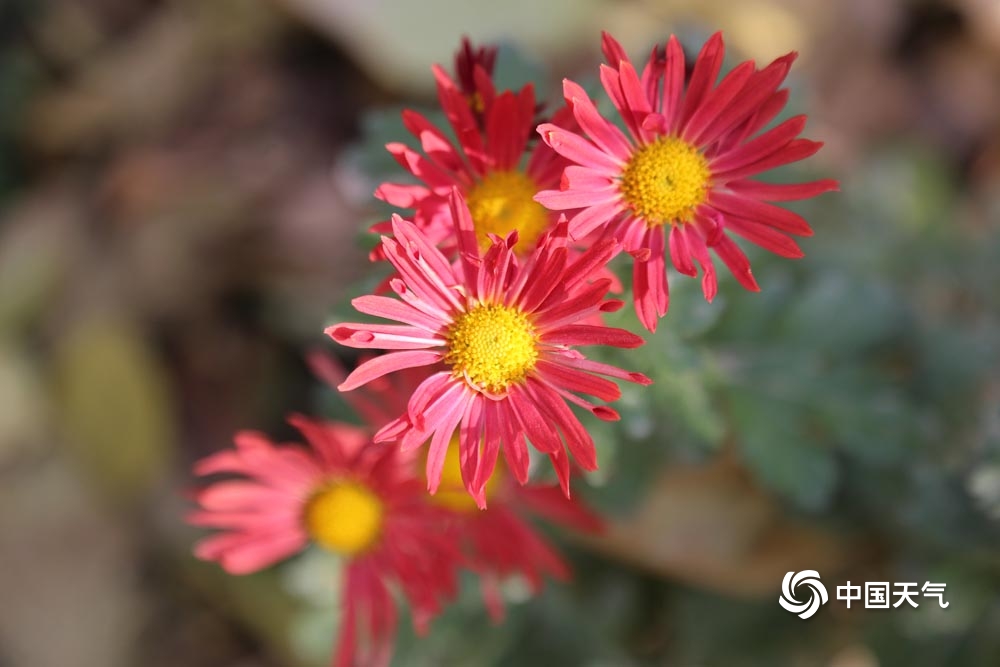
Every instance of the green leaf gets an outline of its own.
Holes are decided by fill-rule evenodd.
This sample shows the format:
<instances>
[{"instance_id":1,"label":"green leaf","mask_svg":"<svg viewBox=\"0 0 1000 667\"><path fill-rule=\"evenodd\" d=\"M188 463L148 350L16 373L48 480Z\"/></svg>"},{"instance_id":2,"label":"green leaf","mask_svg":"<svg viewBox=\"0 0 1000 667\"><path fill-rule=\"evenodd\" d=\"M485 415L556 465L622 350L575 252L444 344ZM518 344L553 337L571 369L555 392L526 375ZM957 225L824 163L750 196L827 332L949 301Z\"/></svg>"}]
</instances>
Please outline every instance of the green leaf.
<instances>
[{"instance_id":1,"label":"green leaf","mask_svg":"<svg viewBox=\"0 0 1000 667\"><path fill-rule=\"evenodd\" d=\"M832 451L821 443L807 428L800 408L761 394L747 391L738 391L729 397L735 435L742 454L748 466L762 483L806 509L818 510L827 506L835 489L838 472Z\"/></svg>"}]
</instances>

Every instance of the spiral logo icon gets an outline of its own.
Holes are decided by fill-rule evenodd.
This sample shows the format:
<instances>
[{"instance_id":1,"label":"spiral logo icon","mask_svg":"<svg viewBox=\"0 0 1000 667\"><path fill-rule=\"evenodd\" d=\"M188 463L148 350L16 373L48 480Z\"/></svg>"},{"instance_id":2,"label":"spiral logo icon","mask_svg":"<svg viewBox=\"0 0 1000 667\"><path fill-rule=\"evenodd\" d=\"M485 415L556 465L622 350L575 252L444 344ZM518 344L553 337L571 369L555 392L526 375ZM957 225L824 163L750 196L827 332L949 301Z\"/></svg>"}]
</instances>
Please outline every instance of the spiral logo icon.
<instances>
[{"instance_id":1,"label":"spiral logo icon","mask_svg":"<svg viewBox=\"0 0 1000 667\"><path fill-rule=\"evenodd\" d=\"M785 574L782 584L782 593L778 600L781 606L788 611L796 614L803 619L808 619L816 613L820 606L828 602L828 594L826 588L820 580L820 575L815 570L806 570L796 573L791 571ZM794 594L800 586L809 588L809 599L801 602Z\"/></svg>"}]
</instances>

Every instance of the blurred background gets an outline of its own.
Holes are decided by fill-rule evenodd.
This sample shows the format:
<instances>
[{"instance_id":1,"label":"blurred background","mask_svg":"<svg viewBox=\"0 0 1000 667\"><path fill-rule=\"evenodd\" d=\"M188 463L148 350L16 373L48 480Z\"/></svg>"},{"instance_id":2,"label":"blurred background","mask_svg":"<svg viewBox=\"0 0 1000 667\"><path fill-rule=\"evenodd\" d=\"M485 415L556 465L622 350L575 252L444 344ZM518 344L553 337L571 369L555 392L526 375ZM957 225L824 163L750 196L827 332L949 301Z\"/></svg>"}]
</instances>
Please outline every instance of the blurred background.
<instances>
[{"instance_id":1,"label":"blurred background","mask_svg":"<svg viewBox=\"0 0 1000 667\"><path fill-rule=\"evenodd\" d=\"M625 387L621 424L588 423L600 441L602 470L590 479L585 498L612 518L609 533L598 541L555 535L573 559L577 579L529 601L516 581L505 590L512 607L505 626L491 627L473 587L421 642L404 627L395 665L455 665L985 667L1000 665L1000 3L995 0L631 0L359 2L349 0L0 0L0 667L264 667L325 665L336 620L336 566L314 553L258 575L236 578L188 556L198 532L183 525L191 461L226 446L240 427L291 435L282 418L291 411L342 417L345 406L308 373L303 354L325 344L322 326L350 313L346 301L376 279L366 260L364 228L384 215L370 195L381 178L402 179L380 146L404 136L397 111L433 105L431 63L448 65L462 35L503 44L497 77L514 87L531 78L551 101L563 76L594 82L601 29L610 30L637 58L676 31L691 54L712 31L723 29L732 63L749 57L763 63L794 48L802 54L792 73L790 113L810 113L806 137L827 142L820 154L778 178L840 178L842 191L794 206L817 230L797 263L750 252L763 293L747 294L727 278L714 304L704 304L696 280L672 280L672 310L644 349L606 358L657 380L648 391ZM781 610L776 600L785 571L818 569L829 589L845 581L944 581L948 609L926 599L917 610L866 611L834 601L807 622ZM629 308L614 323L637 328Z\"/></svg>"}]
</instances>

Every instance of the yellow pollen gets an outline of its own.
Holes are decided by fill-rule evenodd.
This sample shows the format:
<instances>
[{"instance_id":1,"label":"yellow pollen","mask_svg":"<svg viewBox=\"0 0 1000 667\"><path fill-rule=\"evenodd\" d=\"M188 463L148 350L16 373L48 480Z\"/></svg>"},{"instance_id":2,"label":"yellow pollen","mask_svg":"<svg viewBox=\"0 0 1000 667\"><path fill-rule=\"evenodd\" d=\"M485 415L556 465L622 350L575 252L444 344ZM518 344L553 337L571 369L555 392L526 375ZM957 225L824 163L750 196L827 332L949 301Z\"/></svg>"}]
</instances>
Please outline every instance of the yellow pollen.
<instances>
[{"instance_id":1,"label":"yellow pollen","mask_svg":"<svg viewBox=\"0 0 1000 667\"><path fill-rule=\"evenodd\" d=\"M315 542L328 550L347 556L353 556L367 550L375 544L381 533L384 511L382 502L375 493L365 486L354 482L344 481L331 483L318 492L306 505L304 519L307 531Z\"/></svg>"},{"instance_id":2,"label":"yellow pollen","mask_svg":"<svg viewBox=\"0 0 1000 667\"><path fill-rule=\"evenodd\" d=\"M459 439L457 435L450 442L443 466L440 486L435 494L429 497L431 502L455 512L468 513L480 510L474 500L465 487L462 479L460 461ZM487 502L494 496L496 489L506 474L503 466L502 459L498 459L492 475L485 485L485 494Z\"/></svg>"},{"instance_id":3,"label":"yellow pollen","mask_svg":"<svg viewBox=\"0 0 1000 667\"><path fill-rule=\"evenodd\" d=\"M466 96L470 109L477 114L482 114L485 110L485 103L482 97L478 91L476 91Z\"/></svg>"},{"instance_id":4,"label":"yellow pollen","mask_svg":"<svg viewBox=\"0 0 1000 667\"><path fill-rule=\"evenodd\" d=\"M538 238L548 227L550 218L547 209L533 199L539 190L537 184L525 174L519 171L496 171L488 174L468 192L466 198L474 224L480 248L484 251L492 245L487 234L495 234L504 239L512 230L518 230L519 240L516 249L520 255L531 250Z\"/></svg>"},{"instance_id":5,"label":"yellow pollen","mask_svg":"<svg viewBox=\"0 0 1000 667\"><path fill-rule=\"evenodd\" d=\"M639 149L630 159L622 173L620 191L636 216L645 219L650 226L690 222L697 206L706 200L711 174L707 159L694 146L677 137L662 137L655 142Z\"/></svg>"},{"instance_id":6,"label":"yellow pollen","mask_svg":"<svg viewBox=\"0 0 1000 667\"><path fill-rule=\"evenodd\" d=\"M446 342L448 350L444 358L457 377L464 377L474 387L496 394L504 393L511 384L521 382L534 367L538 356L534 327L524 313L517 309L498 304L478 304L467 312L456 317L447 334Z\"/></svg>"}]
</instances>

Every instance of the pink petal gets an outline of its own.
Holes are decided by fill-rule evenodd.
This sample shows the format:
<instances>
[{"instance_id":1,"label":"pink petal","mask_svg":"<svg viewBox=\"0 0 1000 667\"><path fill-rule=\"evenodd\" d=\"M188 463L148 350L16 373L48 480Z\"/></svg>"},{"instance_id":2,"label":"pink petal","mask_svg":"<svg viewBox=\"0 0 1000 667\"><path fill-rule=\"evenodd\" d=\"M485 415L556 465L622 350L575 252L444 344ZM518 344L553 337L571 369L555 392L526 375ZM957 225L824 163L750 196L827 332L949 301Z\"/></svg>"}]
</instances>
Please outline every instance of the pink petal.
<instances>
[{"instance_id":1,"label":"pink petal","mask_svg":"<svg viewBox=\"0 0 1000 667\"><path fill-rule=\"evenodd\" d=\"M386 149L391 153L398 163L419 179L432 188L447 187L454 183L454 177L426 158L402 143L394 142L386 145Z\"/></svg>"},{"instance_id":2,"label":"pink petal","mask_svg":"<svg viewBox=\"0 0 1000 667\"><path fill-rule=\"evenodd\" d=\"M676 225L671 228L669 241L669 245L672 263L678 272L684 275L693 277L697 275L697 271L692 261L690 251L688 247L685 232L685 225Z\"/></svg>"},{"instance_id":3,"label":"pink petal","mask_svg":"<svg viewBox=\"0 0 1000 667\"><path fill-rule=\"evenodd\" d=\"M405 369L430 365L440 361L443 356L441 352L418 350L416 351L407 351L395 352L379 356L369 360L358 366L337 388L341 391L350 391L387 374Z\"/></svg>"},{"instance_id":4,"label":"pink petal","mask_svg":"<svg viewBox=\"0 0 1000 667\"><path fill-rule=\"evenodd\" d=\"M804 183L780 184L765 183L751 180L739 180L729 181L726 185L729 189L745 197L771 202L807 199L826 192L839 190L839 185L837 181L832 179L823 179Z\"/></svg>"},{"instance_id":5,"label":"pink petal","mask_svg":"<svg viewBox=\"0 0 1000 667\"><path fill-rule=\"evenodd\" d=\"M510 170L516 168L525 149L531 127L530 123L526 124L516 122L518 115L517 101L512 91L506 91L496 98L487 118L486 128L487 144L487 153L496 160L492 166L499 170Z\"/></svg>"},{"instance_id":6,"label":"pink petal","mask_svg":"<svg viewBox=\"0 0 1000 667\"><path fill-rule=\"evenodd\" d=\"M570 367L544 360L539 360L536 367L540 375L553 384L571 391L587 394L608 402L614 401L621 397L621 391L617 384L611 381Z\"/></svg>"},{"instance_id":7,"label":"pink petal","mask_svg":"<svg viewBox=\"0 0 1000 667\"><path fill-rule=\"evenodd\" d=\"M575 184L573 184L562 190L541 190L533 198L550 210L569 210L604 204L619 198L619 194L616 185L612 184L608 187L603 187L598 190Z\"/></svg>"},{"instance_id":8,"label":"pink petal","mask_svg":"<svg viewBox=\"0 0 1000 667\"><path fill-rule=\"evenodd\" d=\"M549 330L543 333L541 337L542 342L564 345L607 345L629 349L641 346L645 341L635 334L625 330L616 328L581 324L573 324Z\"/></svg>"},{"instance_id":9,"label":"pink petal","mask_svg":"<svg viewBox=\"0 0 1000 667\"><path fill-rule=\"evenodd\" d=\"M715 178L722 180L731 180L735 177L728 174L746 167L770 156L785 147L796 137L801 133L805 126L806 118L803 114L790 118L761 135L711 160L710 167Z\"/></svg>"},{"instance_id":10,"label":"pink petal","mask_svg":"<svg viewBox=\"0 0 1000 667\"><path fill-rule=\"evenodd\" d=\"M717 178L723 181L736 178L741 178L804 159L814 155L822 147L824 143L801 139L796 139L769 155L757 161L738 168L728 169L724 173L716 174Z\"/></svg>"},{"instance_id":11,"label":"pink petal","mask_svg":"<svg viewBox=\"0 0 1000 667\"><path fill-rule=\"evenodd\" d=\"M679 120L682 128L701 105L705 97L717 80L724 56L724 47L721 32L715 32L703 46L696 59Z\"/></svg>"},{"instance_id":12,"label":"pink petal","mask_svg":"<svg viewBox=\"0 0 1000 667\"><path fill-rule=\"evenodd\" d=\"M626 60L622 62L619 68L620 85L628 110L638 122L639 138L645 143L655 138L655 134L643 129L641 123L645 116L652 112L650 101L646 95L640 80L631 62Z\"/></svg>"},{"instance_id":13,"label":"pink petal","mask_svg":"<svg viewBox=\"0 0 1000 667\"><path fill-rule=\"evenodd\" d=\"M721 118L728 120L734 108L740 113L746 114L742 100L733 102L744 88L755 72L755 67L753 61L747 61L742 63L725 76L720 84L706 95L703 101L693 113L682 129L682 137L695 145L702 145L702 137L713 122Z\"/></svg>"},{"instance_id":14,"label":"pink petal","mask_svg":"<svg viewBox=\"0 0 1000 667\"><path fill-rule=\"evenodd\" d=\"M682 47L675 36L671 35L666 47L666 57L662 97L662 105L660 111L664 118L668 128L672 130L677 124L685 78L685 59Z\"/></svg>"},{"instance_id":15,"label":"pink petal","mask_svg":"<svg viewBox=\"0 0 1000 667\"><path fill-rule=\"evenodd\" d=\"M669 291L666 277L665 256L666 252L665 229L662 226L648 230L644 244L650 253L645 261L636 260L633 269L633 287L637 316L645 328L651 332L655 332L658 319L667 312L669 305Z\"/></svg>"},{"instance_id":16,"label":"pink petal","mask_svg":"<svg viewBox=\"0 0 1000 667\"><path fill-rule=\"evenodd\" d=\"M339 343L349 347L368 349L420 349L445 345L444 339L429 334L426 330L415 327L402 325L382 325L359 323L346 323L327 327L325 333Z\"/></svg>"},{"instance_id":17,"label":"pink petal","mask_svg":"<svg viewBox=\"0 0 1000 667\"><path fill-rule=\"evenodd\" d=\"M383 236L382 243L387 260L394 266L406 286L418 300L425 302L437 313L450 313L461 309L453 290L447 287L444 280L430 272L426 264L410 255L395 239ZM453 279L447 282L452 285L458 282ZM420 308L410 301L411 305Z\"/></svg>"},{"instance_id":18,"label":"pink petal","mask_svg":"<svg viewBox=\"0 0 1000 667\"><path fill-rule=\"evenodd\" d=\"M256 482L240 480L216 482L197 493L196 500L199 505L206 510L213 511L223 511L264 509L287 498L287 492L262 485Z\"/></svg>"},{"instance_id":19,"label":"pink petal","mask_svg":"<svg viewBox=\"0 0 1000 667\"><path fill-rule=\"evenodd\" d=\"M602 52L608 64L615 68L619 67L621 62L629 60L625 51L617 40L606 31L602 31L601 40L602 38Z\"/></svg>"},{"instance_id":20,"label":"pink petal","mask_svg":"<svg viewBox=\"0 0 1000 667\"><path fill-rule=\"evenodd\" d=\"M647 386L653 383L645 374L635 372L629 372L613 366L592 360L581 358L566 357L559 360L560 364L576 367L588 372L597 373Z\"/></svg>"},{"instance_id":21,"label":"pink petal","mask_svg":"<svg viewBox=\"0 0 1000 667\"><path fill-rule=\"evenodd\" d=\"M528 480L529 454L524 439L523 430L520 428L513 410L501 410L499 402L489 401L485 404L484 419L484 428L485 436L488 440L492 431L502 433L501 440L505 461L519 483L524 485Z\"/></svg>"},{"instance_id":22,"label":"pink petal","mask_svg":"<svg viewBox=\"0 0 1000 667\"><path fill-rule=\"evenodd\" d=\"M603 64L599 67L601 83L635 141L641 141L642 135L636 115L628 106L621 88L621 78L617 66L613 68Z\"/></svg>"},{"instance_id":23,"label":"pink petal","mask_svg":"<svg viewBox=\"0 0 1000 667\"><path fill-rule=\"evenodd\" d=\"M462 405L471 391L462 381L449 378L449 382L443 384L441 391L437 394L421 393L419 387L412 397L407 409L409 418L414 427L401 438L400 447L402 451L410 451L422 445L430 434L438 432L448 424L457 403ZM435 488L440 476L433 480ZM455 431L453 425L448 435Z\"/></svg>"},{"instance_id":24,"label":"pink petal","mask_svg":"<svg viewBox=\"0 0 1000 667\"><path fill-rule=\"evenodd\" d=\"M454 401L446 403L439 416L435 417L433 428L434 432L428 452L426 464L426 474L428 485L428 490L431 494L435 494L440 484L443 467L448 447L470 400L472 400L472 395L466 391L458 394Z\"/></svg>"},{"instance_id":25,"label":"pink petal","mask_svg":"<svg viewBox=\"0 0 1000 667\"><path fill-rule=\"evenodd\" d=\"M526 283L522 292L514 297L515 301L524 312L535 312L543 302L560 284L566 263L568 252L565 247L554 249L551 259L540 265L535 265L529 279Z\"/></svg>"},{"instance_id":26,"label":"pink petal","mask_svg":"<svg viewBox=\"0 0 1000 667\"><path fill-rule=\"evenodd\" d=\"M474 222L465 200L457 188L453 188L449 198L449 205L455 224L460 260L466 284L472 284L477 276L479 264L481 263L478 243L475 231Z\"/></svg>"},{"instance_id":27,"label":"pink petal","mask_svg":"<svg viewBox=\"0 0 1000 667\"><path fill-rule=\"evenodd\" d=\"M769 226L734 216L730 215L725 217L726 228L763 248L780 256L790 258L800 258L804 256L803 252L795 241Z\"/></svg>"},{"instance_id":28,"label":"pink petal","mask_svg":"<svg viewBox=\"0 0 1000 667\"><path fill-rule=\"evenodd\" d=\"M599 419L606 421L620 421L620 414L614 409L604 405L598 405L585 399L578 395L571 392L567 389L561 387L550 382L542 376L538 376L544 381L546 385L562 398L571 404L576 405L586 410Z\"/></svg>"},{"instance_id":29,"label":"pink petal","mask_svg":"<svg viewBox=\"0 0 1000 667\"><path fill-rule=\"evenodd\" d=\"M621 247L614 239L605 239L591 244L581 255L577 256L567 268L564 284L568 290L574 289L606 268L607 263L620 252Z\"/></svg>"},{"instance_id":30,"label":"pink petal","mask_svg":"<svg viewBox=\"0 0 1000 667\"><path fill-rule=\"evenodd\" d=\"M305 533L297 530L291 530L285 533L267 536L263 539L246 538L230 545L216 559L229 574L239 575L252 573L274 564L298 552L304 547L307 540ZM196 546L196 556L203 558L206 551L210 550L211 540L231 535L231 533L215 538L210 538Z\"/></svg>"},{"instance_id":31,"label":"pink petal","mask_svg":"<svg viewBox=\"0 0 1000 667\"><path fill-rule=\"evenodd\" d=\"M456 150L440 130L436 127L422 115L410 109L404 109L401 115L404 127L420 141L422 150L433 162L449 172L460 172L466 169L462 160Z\"/></svg>"},{"instance_id":32,"label":"pink petal","mask_svg":"<svg viewBox=\"0 0 1000 667\"><path fill-rule=\"evenodd\" d=\"M538 407L532 397L526 390L524 386L518 386L509 393L508 398L509 406L513 415L517 420L524 432L537 450L548 453L561 450L563 445L558 433L539 411Z\"/></svg>"},{"instance_id":33,"label":"pink petal","mask_svg":"<svg viewBox=\"0 0 1000 667\"><path fill-rule=\"evenodd\" d=\"M609 225L615 221L616 217L625 212L624 206L620 199L616 199L592 205L579 212L570 220L569 229L573 238L579 240L584 238L603 226Z\"/></svg>"},{"instance_id":34,"label":"pink petal","mask_svg":"<svg viewBox=\"0 0 1000 667\"><path fill-rule=\"evenodd\" d=\"M732 195L721 192L713 192L710 197L709 206L727 214L732 214L748 220L773 227L788 233L804 236L810 236L814 233L805 219L792 211L757 200L738 195Z\"/></svg>"},{"instance_id":35,"label":"pink petal","mask_svg":"<svg viewBox=\"0 0 1000 667\"><path fill-rule=\"evenodd\" d=\"M426 314L401 301L383 296L371 295L365 295L352 300L352 305L359 312L386 319L393 320L424 329L431 333L437 333L447 323Z\"/></svg>"},{"instance_id":36,"label":"pink petal","mask_svg":"<svg viewBox=\"0 0 1000 667\"><path fill-rule=\"evenodd\" d=\"M499 446L498 434L491 434L494 446L492 462L486 459L483 430L483 414L488 400L477 394L468 404L459 426L459 457L462 479L466 488L481 509L485 509L486 504L485 491L485 482L492 472ZM484 473L486 477L480 478Z\"/></svg>"},{"instance_id":37,"label":"pink petal","mask_svg":"<svg viewBox=\"0 0 1000 667\"><path fill-rule=\"evenodd\" d=\"M700 265L703 271L702 286L705 299L710 302L713 300L717 293L717 281L714 264L707 250L704 238L695 233L687 233L688 246L691 251L694 258Z\"/></svg>"},{"instance_id":38,"label":"pink petal","mask_svg":"<svg viewBox=\"0 0 1000 667\"><path fill-rule=\"evenodd\" d=\"M706 152L710 158L727 154L750 137L769 124L784 108L787 104L789 95L788 89L780 89L772 93L755 111L752 115L739 122L736 126L724 132Z\"/></svg>"},{"instance_id":39,"label":"pink petal","mask_svg":"<svg viewBox=\"0 0 1000 667\"><path fill-rule=\"evenodd\" d=\"M582 87L568 79L564 79L564 96L572 105L574 115L581 128L591 140L603 151L614 156L623 161L627 161L632 153L633 149L630 143L618 128L600 115L593 103Z\"/></svg>"},{"instance_id":40,"label":"pink petal","mask_svg":"<svg viewBox=\"0 0 1000 667\"><path fill-rule=\"evenodd\" d=\"M429 241L421 230L413 223L404 219L397 215L393 215L391 219L395 237L410 258L419 263L424 270L426 276L437 284L446 296L451 296L450 286L456 282L456 278L452 269L451 263L434 244Z\"/></svg>"},{"instance_id":41,"label":"pink petal","mask_svg":"<svg viewBox=\"0 0 1000 667\"><path fill-rule=\"evenodd\" d=\"M569 459L565 452L561 450L549 455L552 464L557 476L561 490L566 498L570 499L570 472Z\"/></svg>"},{"instance_id":42,"label":"pink petal","mask_svg":"<svg viewBox=\"0 0 1000 667\"><path fill-rule=\"evenodd\" d=\"M374 195L377 198L399 208L414 208L417 202L421 201L430 195L430 190L422 185L405 184L383 183L376 188ZM380 231L374 228L370 231Z\"/></svg>"},{"instance_id":43,"label":"pink petal","mask_svg":"<svg viewBox=\"0 0 1000 667\"><path fill-rule=\"evenodd\" d=\"M753 276L749 261L744 253L727 235L721 234L712 248L723 261L743 287L750 291L761 291Z\"/></svg>"},{"instance_id":44,"label":"pink petal","mask_svg":"<svg viewBox=\"0 0 1000 667\"><path fill-rule=\"evenodd\" d=\"M575 165L571 165L565 169L562 179L563 190L579 190L606 191L616 198L618 194L619 180L602 173L588 168ZM612 198L607 196L604 200Z\"/></svg>"},{"instance_id":45,"label":"pink petal","mask_svg":"<svg viewBox=\"0 0 1000 667\"><path fill-rule=\"evenodd\" d=\"M553 328L581 320L598 308L607 292L611 281L607 279L601 279L585 287L571 297L567 297L557 292L553 292L553 296L558 296L558 298L550 298L551 306L547 303L536 312L535 325L538 329Z\"/></svg>"},{"instance_id":46,"label":"pink petal","mask_svg":"<svg viewBox=\"0 0 1000 667\"><path fill-rule=\"evenodd\" d=\"M563 433L567 447L577 464L585 470L594 470L598 469L596 450L592 438L566 404L554 391L535 379L529 379L528 386L532 396L542 409L543 413L557 425Z\"/></svg>"},{"instance_id":47,"label":"pink petal","mask_svg":"<svg viewBox=\"0 0 1000 667\"><path fill-rule=\"evenodd\" d=\"M755 116L762 105L767 103L786 76L797 55L793 52L774 61L761 71L754 73L734 101L712 119L709 125L694 140L702 145L714 142L721 136L737 127L747 119Z\"/></svg>"},{"instance_id":48,"label":"pink petal","mask_svg":"<svg viewBox=\"0 0 1000 667\"><path fill-rule=\"evenodd\" d=\"M602 151L589 141L578 135L551 124L541 124L538 128L538 133L546 144L559 154L576 163L613 175L620 173L624 162L613 155Z\"/></svg>"}]
</instances>

